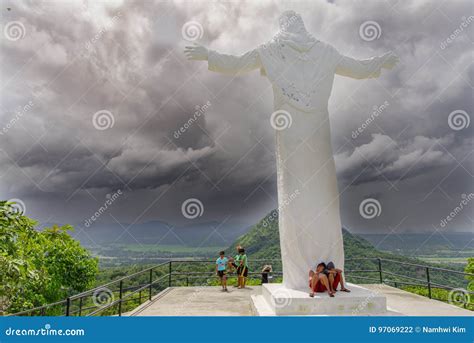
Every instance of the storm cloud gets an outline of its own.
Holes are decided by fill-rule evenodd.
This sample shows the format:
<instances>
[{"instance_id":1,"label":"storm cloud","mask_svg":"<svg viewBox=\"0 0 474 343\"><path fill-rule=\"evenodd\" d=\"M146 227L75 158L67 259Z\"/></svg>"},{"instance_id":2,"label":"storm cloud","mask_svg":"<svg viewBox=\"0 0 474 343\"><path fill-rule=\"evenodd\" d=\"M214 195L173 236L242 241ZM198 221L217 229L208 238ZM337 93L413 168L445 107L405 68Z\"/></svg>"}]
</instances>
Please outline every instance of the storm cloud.
<instances>
[{"instance_id":1,"label":"storm cloud","mask_svg":"<svg viewBox=\"0 0 474 343\"><path fill-rule=\"evenodd\" d=\"M162 219L174 224L191 224L191 220L183 216L181 206L186 199L198 198L205 208L202 216L193 221L237 222L243 227L250 225L276 207L276 168L274 158L274 133L269 120L272 110L272 89L268 81L256 72L237 77L214 74L207 70L207 63L186 61L182 51L192 38L185 30L191 24L200 43L226 53L241 54L269 40L278 29L277 18L283 10L292 9L302 14L308 30L346 55L364 59L393 49L402 62L394 69L375 80L353 80L337 76L329 105L334 153L337 166L344 226L357 232L424 231L440 230L437 222L461 201L462 194L472 193L472 110L473 65L472 58L473 24L472 7L469 1L436 2L432 1L304 1L292 3L281 1L218 1L208 2L168 1L4 1L2 21L3 35L1 40L2 82L0 117L0 193L4 199L19 198L25 203L28 214L42 222L81 222L104 202L105 196L119 189L124 193L99 220L106 222L137 223ZM366 198L377 198L383 209L382 214L372 221L360 216L359 205ZM445 230L472 231L471 206L456 217ZM376 31L376 37L364 37L361 28L369 22Z\"/></svg>"}]
</instances>

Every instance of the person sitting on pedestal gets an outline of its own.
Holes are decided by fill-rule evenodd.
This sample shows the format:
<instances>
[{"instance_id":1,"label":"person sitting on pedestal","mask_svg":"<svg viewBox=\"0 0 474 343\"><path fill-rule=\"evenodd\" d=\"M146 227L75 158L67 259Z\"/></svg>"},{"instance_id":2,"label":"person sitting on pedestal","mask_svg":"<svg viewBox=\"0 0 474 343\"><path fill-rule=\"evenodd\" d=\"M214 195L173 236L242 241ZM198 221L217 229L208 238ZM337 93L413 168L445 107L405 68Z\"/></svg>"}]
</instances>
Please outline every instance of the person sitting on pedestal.
<instances>
[{"instance_id":1,"label":"person sitting on pedestal","mask_svg":"<svg viewBox=\"0 0 474 343\"><path fill-rule=\"evenodd\" d=\"M325 273L326 267L326 263L322 262L317 265L316 271L310 270L309 275L309 286L311 290L310 293L310 297L314 297L314 292L323 292L327 291L330 297L334 297L334 292L331 288L329 284L329 279Z\"/></svg>"},{"instance_id":2,"label":"person sitting on pedestal","mask_svg":"<svg viewBox=\"0 0 474 343\"><path fill-rule=\"evenodd\" d=\"M334 263L332 261L327 264L326 269L324 272L327 276L329 281L329 286L331 287L331 291L336 292L338 284L340 283L341 287L341 291L345 292L349 292L351 291L344 286L344 280L342 274L342 270L335 267Z\"/></svg>"}]
</instances>

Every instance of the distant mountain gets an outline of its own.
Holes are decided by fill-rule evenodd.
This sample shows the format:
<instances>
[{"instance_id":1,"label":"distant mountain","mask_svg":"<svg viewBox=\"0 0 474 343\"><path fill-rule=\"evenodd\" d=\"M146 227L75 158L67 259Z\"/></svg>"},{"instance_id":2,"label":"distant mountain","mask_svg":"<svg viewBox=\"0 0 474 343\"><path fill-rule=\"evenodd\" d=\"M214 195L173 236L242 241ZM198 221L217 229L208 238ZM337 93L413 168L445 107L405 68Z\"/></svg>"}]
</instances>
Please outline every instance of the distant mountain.
<instances>
[{"instance_id":1,"label":"distant mountain","mask_svg":"<svg viewBox=\"0 0 474 343\"><path fill-rule=\"evenodd\" d=\"M359 234L358 236L362 237L368 241L380 250L405 255L428 255L445 256L472 257L474 249L474 233L464 232L436 232L434 233L410 233L384 234Z\"/></svg>"},{"instance_id":2,"label":"distant mountain","mask_svg":"<svg viewBox=\"0 0 474 343\"><path fill-rule=\"evenodd\" d=\"M127 244L152 244L181 246L225 246L250 229L249 225L235 222L222 225L218 222L214 221L209 222L193 223L187 225L175 226L163 221L152 221L130 225L127 223L94 223L88 228L82 224L74 225L75 229L70 235L79 240L83 245L88 246L107 245L112 243ZM51 226L51 222L40 225L40 229Z\"/></svg>"},{"instance_id":3,"label":"distant mountain","mask_svg":"<svg viewBox=\"0 0 474 343\"><path fill-rule=\"evenodd\" d=\"M278 225L278 218L269 221L272 212L254 226L245 234L240 237L232 244L230 249L235 250L235 246L239 244L245 247L249 256L255 259L281 259ZM379 251L373 247L373 245L363 238L355 236L347 230L343 228L343 236L346 259L364 257L380 257L386 254ZM391 257L394 255L387 254Z\"/></svg>"}]
</instances>

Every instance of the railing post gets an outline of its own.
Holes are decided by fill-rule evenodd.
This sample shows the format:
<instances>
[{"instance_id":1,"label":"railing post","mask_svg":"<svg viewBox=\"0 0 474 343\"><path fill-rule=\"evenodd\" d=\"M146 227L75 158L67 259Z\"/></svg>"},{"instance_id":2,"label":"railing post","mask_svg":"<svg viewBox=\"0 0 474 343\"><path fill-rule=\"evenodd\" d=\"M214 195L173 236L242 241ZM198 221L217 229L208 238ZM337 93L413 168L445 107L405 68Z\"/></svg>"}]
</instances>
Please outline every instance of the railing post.
<instances>
[{"instance_id":1,"label":"railing post","mask_svg":"<svg viewBox=\"0 0 474 343\"><path fill-rule=\"evenodd\" d=\"M379 258L377 258L378 262L378 266L379 272L380 283L383 283L382 267L381 259Z\"/></svg>"},{"instance_id":2,"label":"railing post","mask_svg":"<svg viewBox=\"0 0 474 343\"><path fill-rule=\"evenodd\" d=\"M172 262L170 259L169 264L169 287L171 287L172 279Z\"/></svg>"},{"instance_id":3,"label":"railing post","mask_svg":"<svg viewBox=\"0 0 474 343\"><path fill-rule=\"evenodd\" d=\"M122 304L123 288L123 280L121 280L119 284L119 314L117 315L121 316L122 312Z\"/></svg>"},{"instance_id":4,"label":"railing post","mask_svg":"<svg viewBox=\"0 0 474 343\"><path fill-rule=\"evenodd\" d=\"M189 285L189 278L190 277L186 276L186 287L190 286Z\"/></svg>"},{"instance_id":5,"label":"railing post","mask_svg":"<svg viewBox=\"0 0 474 343\"><path fill-rule=\"evenodd\" d=\"M150 276L148 280L149 281L148 294L148 300L152 301L151 300L151 294L152 290L151 290L153 282L153 269L154 268L150 269Z\"/></svg>"},{"instance_id":6,"label":"railing post","mask_svg":"<svg viewBox=\"0 0 474 343\"><path fill-rule=\"evenodd\" d=\"M66 300L66 316L70 316L70 310L71 300L69 296Z\"/></svg>"},{"instance_id":7,"label":"railing post","mask_svg":"<svg viewBox=\"0 0 474 343\"><path fill-rule=\"evenodd\" d=\"M82 314L82 312L83 298L81 295L79 302L79 310L78 315L81 316Z\"/></svg>"},{"instance_id":8,"label":"railing post","mask_svg":"<svg viewBox=\"0 0 474 343\"><path fill-rule=\"evenodd\" d=\"M431 300L432 297L431 286L429 270L429 267L426 267L427 287L428 285L428 295Z\"/></svg>"},{"instance_id":9,"label":"railing post","mask_svg":"<svg viewBox=\"0 0 474 343\"><path fill-rule=\"evenodd\" d=\"M150 275L148 279L149 284L148 291L148 300L151 300L153 284L153 268L151 268L150 271Z\"/></svg>"},{"instance_id":10,"label":"railing post","mask_svg":"<svg viewBox=\"0 0 474 343\"><path fill-rule=\"evenodd\" d=\"M142 291L139 291L139 304L141 304L142 296Z\"/></svg>"}]
</instances>

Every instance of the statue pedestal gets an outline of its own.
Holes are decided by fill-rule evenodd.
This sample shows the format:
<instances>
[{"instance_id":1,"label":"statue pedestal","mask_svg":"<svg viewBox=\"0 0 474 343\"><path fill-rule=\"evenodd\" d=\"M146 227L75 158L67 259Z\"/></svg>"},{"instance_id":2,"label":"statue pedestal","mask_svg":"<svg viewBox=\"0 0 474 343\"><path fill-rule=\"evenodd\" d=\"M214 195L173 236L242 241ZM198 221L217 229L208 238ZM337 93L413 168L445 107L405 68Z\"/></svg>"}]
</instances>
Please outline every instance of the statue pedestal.
<instances>
[{"instance_id":1,"label":"statue pedestal","mask_svg":"<svg viewBox=\"0 0 474 343\"><path fill-rule=\"evenodd\" d=\"M252 305L255 315L263 316L282 315L339 315L343 316L352 315L376 315L383 314L387 312L385 296L362 287L352 284L346 286L352 291L349 293L338 291L333 298L329 297L327 293L315 293L314 298L309 297L309 293L285 288L282 284L264 284L262 287L262 295L252 295Z\"/></svg>"}]
</instances>

